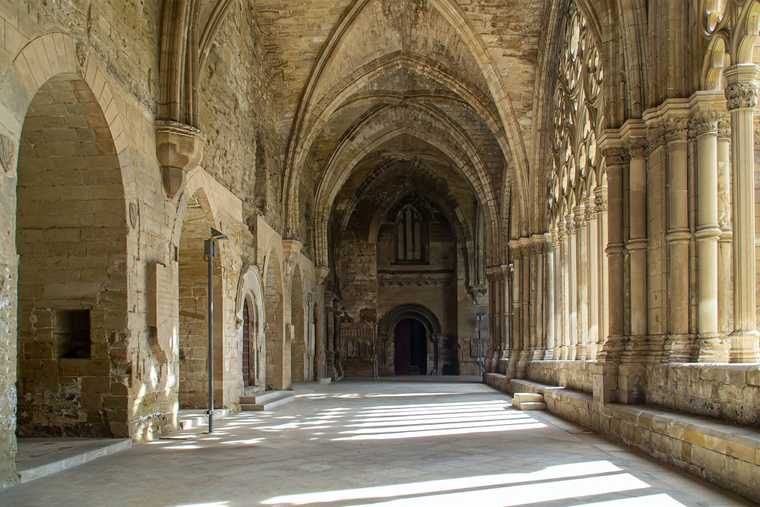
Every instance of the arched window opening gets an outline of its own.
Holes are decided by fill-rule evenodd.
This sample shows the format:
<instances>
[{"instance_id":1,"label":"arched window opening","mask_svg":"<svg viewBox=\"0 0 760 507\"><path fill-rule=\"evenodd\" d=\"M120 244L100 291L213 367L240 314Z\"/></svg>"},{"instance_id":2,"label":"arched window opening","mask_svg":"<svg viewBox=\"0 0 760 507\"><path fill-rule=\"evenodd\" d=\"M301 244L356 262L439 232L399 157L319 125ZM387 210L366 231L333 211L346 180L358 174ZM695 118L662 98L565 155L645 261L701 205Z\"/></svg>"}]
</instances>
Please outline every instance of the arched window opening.
<instances>
[{"instance_id":1,"label":"arched window opening","mask_svg":"<svg viewBox=\"0 0 760 507\"><path fill-rule=\"evenodd\" d=\"M426 263L428 246L427 243L428 237L427 225L423 218L422 214L412 205L407 205L400 210L396 218L396 263Z\"/></svg>"}]
</instances>

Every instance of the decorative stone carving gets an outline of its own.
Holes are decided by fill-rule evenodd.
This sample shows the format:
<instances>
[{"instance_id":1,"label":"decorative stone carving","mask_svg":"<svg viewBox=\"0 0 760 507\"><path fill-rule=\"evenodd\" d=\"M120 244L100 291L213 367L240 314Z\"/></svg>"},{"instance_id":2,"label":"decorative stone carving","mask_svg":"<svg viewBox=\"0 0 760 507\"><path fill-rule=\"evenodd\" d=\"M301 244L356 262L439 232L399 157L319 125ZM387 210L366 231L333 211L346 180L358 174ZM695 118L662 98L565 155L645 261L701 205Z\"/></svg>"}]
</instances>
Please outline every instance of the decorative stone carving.
<instances>
[{"instance_id":1,"label":"decorative stone carving","mask_svg":"<svg viewBox=\"0 0 760 507\"><path fill-rule=\"evenodd\" d=\"M713 111L704 111L695 114L689 121L689 127L697 137L706 134L717 134L719 126L720 113Z\"/></svg>"},{"instance_id":2,"label":"decorative stone carving","mask_svg":"<svg viewBox=\"0 0 760 507\"><path fill-rule=\"evenodd\" d=\"M0 164L6 172L10 172L15 169L16 149L16 144L7 136L0 134Z\"/></svg>"},{"instance_id":3,"label":"decorative stone carving","mask_svg":"<svg viewBox=\"0 0 760 507\"><path fill-rule=\"evenodd\" d=\"M689 122L688 118L668 118L665 122L665 133L666 143L684 141L687 139Z\"/></svg>"},{"instance_id":4,"label":"decorative stone carving","mask_svg":"<svg viewBox=\"0 0 760 507\"><path fill-rule=\"evenodd\" d=\"M736 82L728 85L725 90L725 93L727 101L727 106L729 110L742 109L751 109L757 107L757 94L758 88L756 84L752 82Z\"/></svg>"},{"instance_id":5,"label":"decorative stone carving","mask_svg":"<svg viewBox=\"0 0 760 507\"><path fill-rule=\"evenodd\" d=\"M172 198L178 193L184 182L185 174L198 166L202 160L205 141L197 128L177 122L169 121L157 121L156 126L156 145L158 161L161 167L164 186L168 196Z\"/></svg>"}]
</instances>

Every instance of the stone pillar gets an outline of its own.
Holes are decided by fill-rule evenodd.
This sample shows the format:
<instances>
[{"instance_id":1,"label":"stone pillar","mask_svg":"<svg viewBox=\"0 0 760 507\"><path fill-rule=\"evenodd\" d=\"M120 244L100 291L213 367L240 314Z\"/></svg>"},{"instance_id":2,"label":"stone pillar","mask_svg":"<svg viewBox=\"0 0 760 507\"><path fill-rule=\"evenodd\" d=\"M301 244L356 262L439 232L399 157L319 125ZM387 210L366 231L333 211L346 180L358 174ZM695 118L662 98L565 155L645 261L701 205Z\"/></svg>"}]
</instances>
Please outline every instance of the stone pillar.
<instances>
[{"instance_id":1,"label":"stone pillar","mask_svg":"<svg viewBox=\"0 0 760 507\"><path fill-rule=\"evenodd\" d=\"M522 320L520 287L522 279L521 270L521 253L516 241L510 242L510 250L513 261L513 272L511 288L512 292L511 330L512 344L512 353L509 361L506 375L509 378L514 378L517 371L517 364L521 355L522 343Z\"/></svg>"},{"instance_id":2,"label":"stone pillar","mask_svg":"<svg viewBox=\"0 0 760 507\"><path fill-rule=\"evenodd\" d=\"M546 282L545 278L546 272L545 266L546 256L545 239L543 235L532 236L535 267L534 277L535 279L535 292L536 290L534 315L535 331L532 355L532 360L543 360L546 349L546 342L547 326L545 316L545 306L546 298L545 287Z\"/></svg>"},{"instance_id":3,"label":"stone pillar","mask_svg":"<svg viewBox=\"0 0 760 507\"><path fill-rule=\"evenodd\" d=\"M511 265L501 265L500 290L502 294L502 327L502 354L499 363L499 371L503 373L507 371L509 360L512 355L511 318L511 282L512 276L511 269Z\"/></svg>"},{"instance_id":4,"label":"stone pillar","mask_svg":"<svg viewBox=\"0 0 760 507\"><path fill-rule=\"evenodd\" d=\"M623 200L625 166L628 162L626 149L616 146L604 149L608 183L608 236L607 255L609 274L608 284L609 288L609 335L599 356L599 367L595 368L593 376L594 400L597 404L609 403L618 397L618 366L621 353L625 345L625 316L624 312L625 294L625 246Z\"/></svg>"},{"instance_id":5,"label":"stone pillar","mask_svg":"<svg viewBox=\"0 0 760 507\"><path fill-rule=\"evenodd\" d=\"M724 72L728 83L726 90L727 103L731 116L732 154L732 197L734 284L734 328L731 338L730 358L732 362L743 363L758 362L758 336L756 315L755 221L754 180L754 142L753 121L754 109L757 104L756 65L750 64L732 66Z\"/></svg>"},{"instance_id":6,"label":"stone pillar","mask_svg":"<svg viewBox=\"0 0 760 507\"><path fill-rule=\"evenodd\" d=\"M711 111L705 111L696 114L692 120L692 126L697 137L697 196L696 229L697 251L697 303L698 307L697 328L699 336L698 351L698 361L703 362L712 362L727 361L728 356L718 331L718 242L721 232L718 223L718 162L717 155L718 117L716 113Z\"/></svg>"},{"instance_id":7,"label":"stone pillar","mask_svg":"<svg viewBox=\"0 0 760 507\"><path fill-rule=\"evenodd\" d=\"M599 329L597 347L597 352L602 350L609 335L609 315L610 311L609 300L609 264L607 252L608 242L608 199L607 186L604 179L597 179L600 183L595 192L595 209L597 216L598 240L598 249L600 261L599 272L599 289L600 293L599 308Z\"/></svg>"},{"instance_id":8,"label":"stone pillar","mask_svg":"<svg viewBox=\"0 0 760 507\"><path fill-rule=\"evenodd\" d=\"M521 296L521 316L522 322L521 326L522 332L520 339L521 343L521 348L516 372L517 378L525 378L525 374L530 354L530 337L531 321L530 314L531 310L530 297L531 261L527 240L524 238L520 240L521 272L520 290Z\"/></svg>"},{"instance_id":9,"label":"stone pillar","mask_svg":"<svg viewBox=\"0 0 760 507\"><path fill-rule=\"evenodd\" d=\"M647 170L645 144L641 142L633 142L629 147L630 160L629 175L629 238L627 247L630 263L630 314L631 344L629 348L634 355L642 355L646 353L648 328L647 255L648 242L647 237ZM632 359L639 360L640 356Z\"/></svg>"},{"instance_id":10,"label":"stone pillar","mask_svg":"<svg viewBox=\"0 0 760 507\"><path fill-rule=\"evenodd\" d=\"M730 120L724 113L719 120L718 143L718 217L721 234L719 242L718 269L718 317L720 334L725 337L733 331L733 277L732 255L733 241L731 211L731 142Z\"/></svg>"},{"instance_id":11,"label":"stone pillar","mask_svg":"<svg viewBox=\"0 0 760 507\"><path fill-rule=\"evenodd\" d=\"M689 333L689 244L691 237L689 222L688 191L687 124L685 118L671 117L666 122L667 170L667 221L668 280L667 288L668 306L668 336L667 357L670 362L689 362L692 358L692 345Z\"/></svg>"},{"instance_id":12,"label":"stone pillar","mask_svg":"<svg viewBox=\"0 0 760 507\"><path fill-rule=\"evenodd\" d=\"M545 239L546 243L545 268L546 270L546 295L545 299L546 305L546 340L545 345L544 360L552 360L555 356L555 345L556 330L558 313L556 305L555 268L555 243L551 234L547 234Z\"/></svg>"},{"instance_id":13,"label":"stone pillar","mask_svg":"<svg viewBox=\"0 0 760 507\"><path fill-rule=\"evenodd\" d=\"M577 268L578 264L577 247L577 229L575 221L575 216L573 212L569 212L567 219L568 245L568 260L569 282L568 288L569 298L569 327L568 360L575 360L578 356L578 299Z\"/></svg>"},{"instance_id":14,"label":"stone pillar","mask_svg":"<svg viewBox=\"0 0 760 507\"><path fill-rule=\"evenodd\" d=\"M588 313L589 309L588 286L588 249L587 245L588 225L586 218L586 210L583 202L580 202L574 211L576 230L576 268L577 290L577 325L578 329L577 338L577 359L584 360L588 358L587 354L588 336Z\"/></svg>"},{"instance_id":15,"label":"stone pillar","mask_svg":"<svg viewBox=\"0 0 760 507\"><path fill-rule=\"evenodd\" d=\"M489 325L490 332L489 349L486 361L487 365L486 371L491 372L498 371L498 360L503 354L503 341L501 331L501 310L502 306L501 302L500 283L501 271L499 267L487 267L486 276L488 285Z\"/></svg>"},{"instance_id":16,"label":"stone pillar","mask_svg":"<svg viewBox=\"0 0 760 507\"><path fill-rule=\"evenodd\" d=\"M562 243L559 224L556 223L553 231L554 253L554 264L555 286L554 290L555 298L555 347L552 359L560 360L562 356L562 346L564 338L564 303L563 294L564 290L563 286L564 274L562 266Z\"/></svg>"},{"instance_id":17,"label":"stone pillar","mask_svg":"<svg viewBox=\"0 0 760 507\"><path fill-rule=\"evenodd\" d=\"M594 196L590 196L586 205L586 217L588 224L587 248L589 265L588 274L589 312L588 329L589 329L587 351L587 356L589 360L595 360L598 350L598 346L600 331L599 327L600 281L599 275L601 252L599 248L599 235L598 222L599 216L596 209Z\"/></svg>"},{"instance_id":18,"label":"stone pillar","mask_svg":"<svg viewBox=\"0 0 760 507\"><path fill-rule=\"evenodd\" d=\"M570 299L570 257L569 253L570 247L570 240L567 225L566 217L561 217L559 230L561 246L561 267L560 271L562 278L562 293L563 331L560 360L569 360L571 352L570 342L571 338Z\"/></svg>"}]
</instances>

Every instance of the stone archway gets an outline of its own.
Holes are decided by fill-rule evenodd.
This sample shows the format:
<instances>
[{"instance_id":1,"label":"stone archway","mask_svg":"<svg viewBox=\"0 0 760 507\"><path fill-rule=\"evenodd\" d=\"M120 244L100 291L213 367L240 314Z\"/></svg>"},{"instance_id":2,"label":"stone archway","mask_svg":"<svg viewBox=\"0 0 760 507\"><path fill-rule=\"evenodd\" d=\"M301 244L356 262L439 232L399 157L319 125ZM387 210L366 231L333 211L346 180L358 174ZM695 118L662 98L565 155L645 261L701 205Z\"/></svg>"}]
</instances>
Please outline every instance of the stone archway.
<instances>
[{"instance_id":1,"label":"stone archway","mask_svg":"<svg viewBox=\"0 0 760 507\"><path fill-rule=\"evenodd\" d=\"M240 324L239 339L241 354L241 368L243 387L263 387L265 383L265 329L264 290L258 268L254 266L243 270L243 274L240 279L236 298L237 318ZM245 374L247 364L248 377Z\"/></svg>"},{"instance_id":2,"label":"stone archway","mask_svg":"<svg viewBox=\"0 0 760 507\"><path fill-rule=\"evenodd\" d=\"M127 323L127 218L121 168L111 130L101 107L87 82L78 73L62 73L49 78L34 95L24 119L20 143L18 171L16 240L19 256L19 364L18 434L22 436L126 436L126 398L112 394L114 356L125 347Z\"/></svg>"},{"instance_id":3,"label":"stone archway","mask_svg":"<svg viewBox=\"0 0 760 507\"><path fill-rule=\"evenodd\" d=\"M442 330L438 317L426 307L416 304L404 304L396 307L385 314L378 324L378 339L382 347L379 354L380 370L380 375L395 375L396 337L397 326L404 320L413 320L420 323L424 328L427 341L427 365L425 369L427 374L439 374L441 356L440 341Z\"/></svg>"},{"instance_id":4,"label":"stone archway","mask_svg":"<svg viewBox=\"0 0 760 507\"><path fill-rule=\"evenodd\" d=\"M210 229L214 223L204 192L198 191L187 200L182 226L178 252L179 310L179 329L178 396L180 409L198 409L208 407L208 316L207 308L208 286L208 265L204 255L204 241L209 237ZM217 252L213 267L214 305L214 386L215 408L223 407L223 382L224 376L223 345L223 319L224 309L221 252Z\"/></svg>"},{"instance_id":5,"label":"stone archway","mask_svg":"<svg viewBox=\"0 0 760 507\"><path fill-rule=\"evenodd\" d=\"M290 376L285 374L284 326L283 321L283 289L282 266L278 253L273 248L266 260L265 275L266 348L266 383L267 389L284 389L289 387Z\"/></svg>"}]
</instances>

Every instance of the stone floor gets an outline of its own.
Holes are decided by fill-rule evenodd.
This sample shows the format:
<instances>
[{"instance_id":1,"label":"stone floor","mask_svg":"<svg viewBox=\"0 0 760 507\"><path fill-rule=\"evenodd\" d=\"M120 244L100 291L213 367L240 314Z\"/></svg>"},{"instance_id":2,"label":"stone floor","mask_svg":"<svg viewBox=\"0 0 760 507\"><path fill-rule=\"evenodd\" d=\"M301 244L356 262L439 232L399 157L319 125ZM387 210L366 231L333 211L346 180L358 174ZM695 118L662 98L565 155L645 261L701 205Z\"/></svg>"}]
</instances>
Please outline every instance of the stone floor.
<instances>
[{"instance_id":1,"label":"stone floor","mask_svg":"<svg viewBox=\"0 0 760 507\"><path fill-rule=\"evenodd\" d=\"M480 384L393 383L345 382L335 385L300 386L297 400L270 413L246 413L221 420L216 434L209 436L197 430L144 445L0 493L0 506L165 506L226 507L250 505L281 505L468 506L563 505L604 507L711 506L748 505L741 500L610 443L547 414L517 412L508 407L508 398Z\"/></svg>"},{"instance_id":2,"label":"stone floor","mask_svg":"<svg viewBox=\"0 0 760 507\"><path fill-rule=\"evenodd\" d=\"M22 438L18 440L16 462L16 466L21 478L21 482L25 482L67 469L130 448L133 443L127 439L99 439L77 438Z\"/></svg>"}]
</instances>

